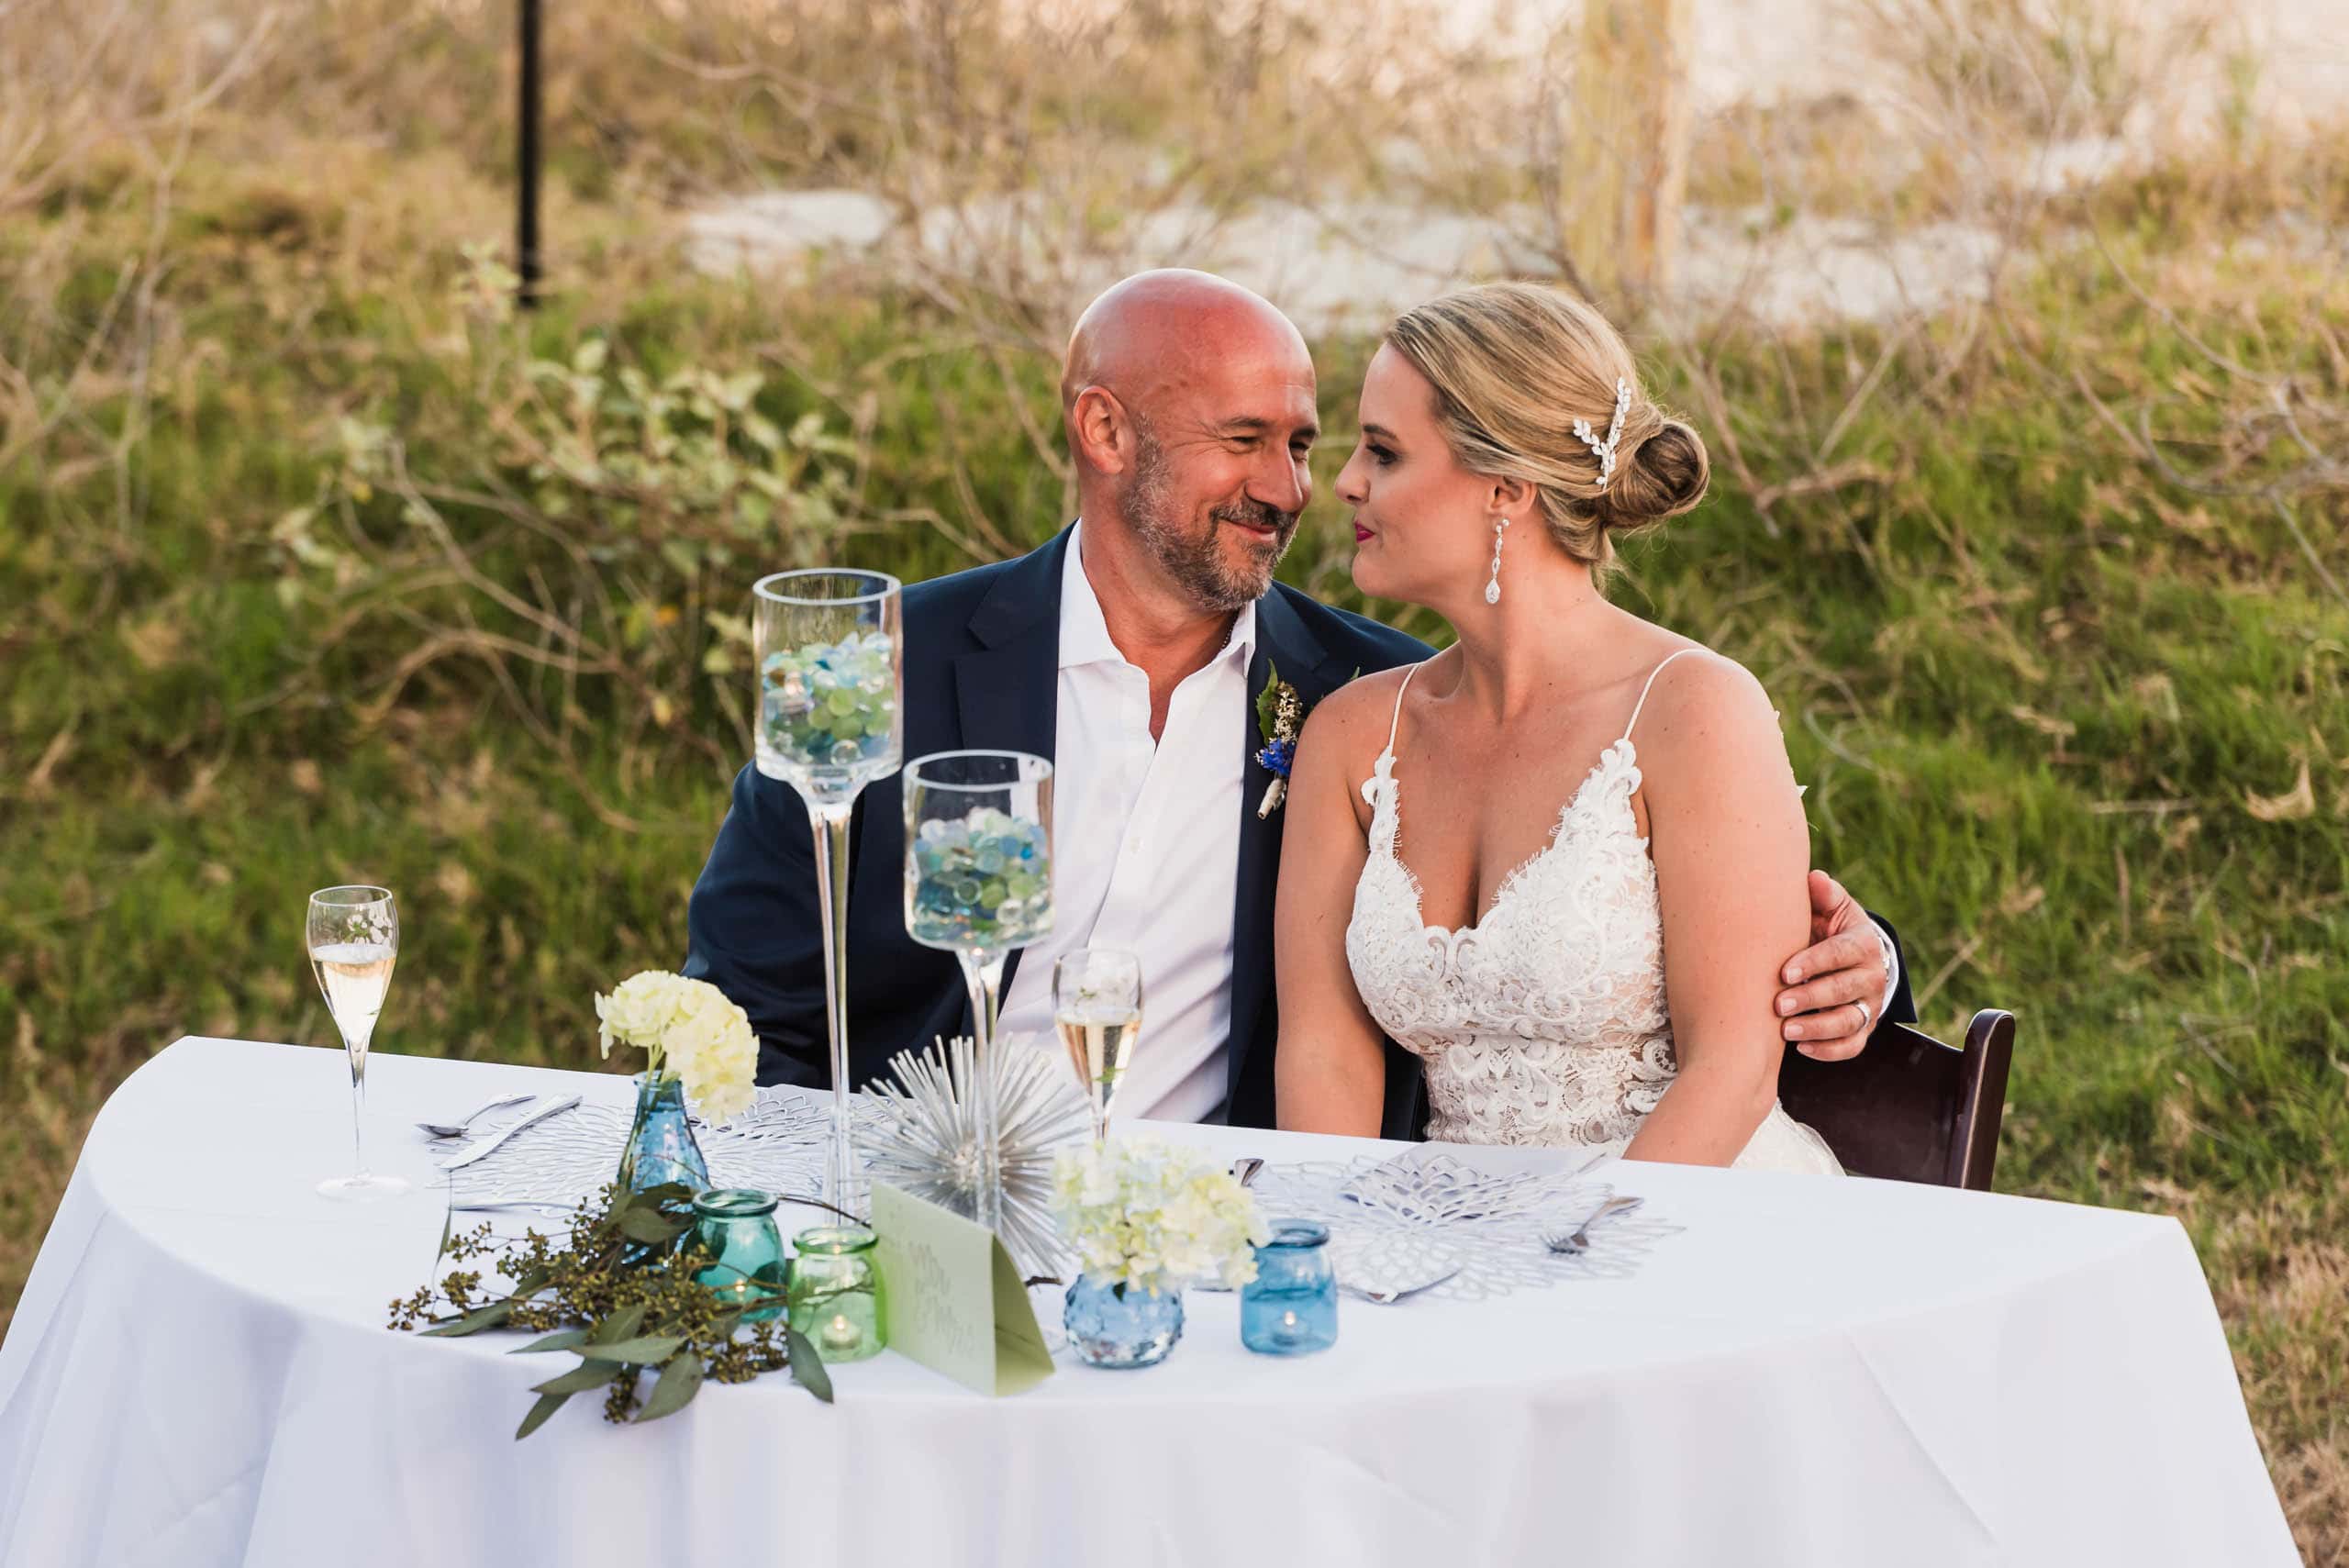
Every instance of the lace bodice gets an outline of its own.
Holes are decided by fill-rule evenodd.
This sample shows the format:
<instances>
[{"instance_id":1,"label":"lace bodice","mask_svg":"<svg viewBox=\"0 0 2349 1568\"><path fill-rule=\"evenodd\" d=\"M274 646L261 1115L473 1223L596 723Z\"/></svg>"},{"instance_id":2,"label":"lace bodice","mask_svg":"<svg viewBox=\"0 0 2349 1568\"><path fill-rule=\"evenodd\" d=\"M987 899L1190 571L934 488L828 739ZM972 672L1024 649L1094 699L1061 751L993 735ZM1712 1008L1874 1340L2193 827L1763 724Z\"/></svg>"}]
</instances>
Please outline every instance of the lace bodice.
<instances>
[{"instance_id":1,"label":"lace bodice","mask_svg":"<svg viewBox=\"0 0 2349 1568\"><path fill-rule=\"evenodd\" d=\"M1678 1071L1666 1001L1657 875L1631 805L1642 780L1631 734L1639 708L1561 809L1547 844L1505 877L1481 920L1453 930L1425 923L1419 882L1398 855L1400 784L1394 775L1394 730L1362 790L1372 809L1368 850L1346 933L1346 952L1360 996L1383 1030L1423 1060L1433 1140L1475 1143L1609 1145L1620 1150L1660 1100ZM1738 1163L1839 1170L1818 1137L1775 1110Z\"/></svg>"}]
</instances>

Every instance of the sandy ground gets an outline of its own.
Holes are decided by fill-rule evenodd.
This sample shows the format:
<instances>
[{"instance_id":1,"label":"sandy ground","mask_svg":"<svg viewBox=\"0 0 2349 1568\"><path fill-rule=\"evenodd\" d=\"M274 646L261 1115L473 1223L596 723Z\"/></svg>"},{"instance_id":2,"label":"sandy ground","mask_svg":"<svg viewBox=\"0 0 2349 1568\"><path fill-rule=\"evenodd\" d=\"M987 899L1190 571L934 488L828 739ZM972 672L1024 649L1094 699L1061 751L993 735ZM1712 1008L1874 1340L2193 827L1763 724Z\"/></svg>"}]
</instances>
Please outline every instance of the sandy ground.
<instances>
[{"instance_id":1,"label":"sandy ground","mask_svg":"<svg viewBox=\"0 0 2349 1568\"><path fill-rule=\"evenodd\" d=\"M1372 325L1464 278L1531 266L1544 227L1538 214L1444 212L1423 206L1353 201L1313 208L1272 201L1232 217L1182 205L1144 211L1071 256L1032 252L1029 267L1073 309L1113 278L1141 267L1178 263L1215 269L1266 294L1310 330ZM1737 312L1775 326L1829 317L1878 321L1984 294L2002 253L1998 235L1987 226L1943 222L1890 233L1843 218L1690 208L1673 308L1693 323ZM2243 62L2256 62L2255 98L2263 125L2284 135L2349 115L2349 0L2239 0L2221 17L2208 0L2110 0L2105 13L2134 47L2165 61L2165 43L2201 19L2211 41L2164 77L2165 95L2111 135L2083 136L2037 148L2006 177L2019 186L2054 187L2099 178L2210 130L2232 83L2240 92ZM1041 205L1026 199L933 209L907 223L874 195L847 190L753 192L713 202L685 216L688 256L705 271L792 269L845 259L915 274L963 276L1012 230L1038 233ZM1700 116L1751 103L1783 105L1841 96L1868 105L1892 138L1932 134L1883 84L1880 5L1916 5L1919 0L1692 0L1692 86ZM1520 52L1552 32L1568 8L1553 0L1462 0L1446 10L1450 42ZM2343 235L2321 226L2283 239L2340 254Z\"/></svg>"}]
</instances>

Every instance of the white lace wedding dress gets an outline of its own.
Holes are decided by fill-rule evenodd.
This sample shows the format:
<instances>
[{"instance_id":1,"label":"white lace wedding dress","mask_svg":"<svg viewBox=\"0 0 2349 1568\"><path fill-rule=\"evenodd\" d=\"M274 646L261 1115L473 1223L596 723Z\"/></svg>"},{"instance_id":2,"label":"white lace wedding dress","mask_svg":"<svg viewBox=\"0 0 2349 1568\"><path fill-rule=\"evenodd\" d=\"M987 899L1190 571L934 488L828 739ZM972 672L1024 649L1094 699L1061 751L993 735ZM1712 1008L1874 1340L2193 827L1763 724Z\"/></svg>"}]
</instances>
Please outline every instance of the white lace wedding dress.
<instances>
[{"instance_id":1,"label":"white lace wedding dress","mask_svg":"<svg viewBox=\"0 0 2349 1568\"><path fill-rule=\"evenodd\" d=\"M1345 940L1353 977L1370 1013L1389 1036L1422 1059L1431 1110L1431 1139L1464 1143L1587 1146L1620 1153L1678 1071L1667 1010L1656 873L1630 804L1642 781L1631 732L1655 679L1675 652L1653 672L1621 738L1609 747L1560 813L1549 844L1509 873L1478 923L1453 931L1423 922L1419 884L1397 854L1399 784L1393 772L1405 676L1387 743L1363 791L1373 810L1368 858L1358 883ZM1753 1168L1842 1174L1842 1167L1822 1139L1775 1105L1734 1164Z\"/></svg>"}]
</instances>

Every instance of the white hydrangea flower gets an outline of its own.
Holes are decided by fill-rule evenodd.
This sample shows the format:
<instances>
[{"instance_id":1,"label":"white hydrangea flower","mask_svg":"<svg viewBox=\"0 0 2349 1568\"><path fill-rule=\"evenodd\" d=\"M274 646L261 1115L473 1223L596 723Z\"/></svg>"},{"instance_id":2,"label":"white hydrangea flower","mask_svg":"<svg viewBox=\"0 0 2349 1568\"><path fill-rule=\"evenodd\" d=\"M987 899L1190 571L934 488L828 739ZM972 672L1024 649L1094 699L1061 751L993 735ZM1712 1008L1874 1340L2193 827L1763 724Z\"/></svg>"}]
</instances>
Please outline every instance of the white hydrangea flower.
<instances>
[{"instance_id":1,"label":"white hydrangea flower","mask_svg":"<svg viewBox=\"0 0 2349 1568\"><path fill-rule=\"evenodd\" d=\"M596 997L602 1052L607 1057L613 1042L640 1047L648 1052L647 1073L677 1077L700 1115L716 1123L729 1120L748 1106L752 1099L758 1045L744 1011L710 983L661 971L646 971L628 978L611 995Z\"/></svg>"},{"instance_id":2,"label":"white hydrangea flower","mask_svg":"<svg viewBox=\"0 0 2349 1568\"><path fill-rule=\"evenodd\" d=\"M1257 1213L1252 1196L1233 1176L1187 1151L1171 1151L1151 1140L1136 1139L1097 1148L1064 1150L1054 1166L1054 1207L1086 1273L1101 1283L1152 1292L1179 1287L1183 1280L1213 1271L1235 1289L1255 1278L1253 1248L1269 1239L1269 1229Z\"/></svg>"}]
</instances>

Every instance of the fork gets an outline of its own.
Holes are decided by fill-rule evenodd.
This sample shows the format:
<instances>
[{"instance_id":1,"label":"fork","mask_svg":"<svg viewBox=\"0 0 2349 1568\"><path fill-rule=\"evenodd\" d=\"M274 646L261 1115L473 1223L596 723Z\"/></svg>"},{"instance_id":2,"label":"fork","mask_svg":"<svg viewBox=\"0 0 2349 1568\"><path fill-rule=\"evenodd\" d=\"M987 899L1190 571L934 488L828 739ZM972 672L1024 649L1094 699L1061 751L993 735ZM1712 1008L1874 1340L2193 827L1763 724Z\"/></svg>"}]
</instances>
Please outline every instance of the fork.
<instances>
[{"instance_id":1,"label":"fork","mask_svg":"<svg viewBox=\"0 0 2349 1568\"><path fill-rule=\"evenodd\" d=\"M1542 1234L1545 1245L1553 1252L1569 1255L1577 1254L1586 1250L1589 1244L1588 1229L1604 1218L1634 1210L1645 1201L1640 1195L1611 1196L1592 1210L1569 1230L1544 1229Z\"/></svg>"}]
</instances>

